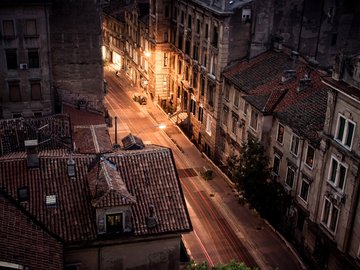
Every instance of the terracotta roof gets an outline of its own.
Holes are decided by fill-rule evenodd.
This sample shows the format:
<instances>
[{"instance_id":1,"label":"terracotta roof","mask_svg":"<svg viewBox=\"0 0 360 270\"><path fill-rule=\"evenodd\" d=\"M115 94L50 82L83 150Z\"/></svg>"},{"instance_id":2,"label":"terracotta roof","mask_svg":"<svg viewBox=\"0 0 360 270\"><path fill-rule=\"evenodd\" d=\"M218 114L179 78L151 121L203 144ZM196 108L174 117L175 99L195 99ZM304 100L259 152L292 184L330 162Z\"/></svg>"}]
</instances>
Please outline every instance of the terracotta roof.
<instances>
[{"instance_id":1,"label":"terracotta roof","mask_svg":"<svg viewBox=\"0 0 360 270\"><path fill-rule=\"evenodd\" d=\"M63 269L63 247L62 243L51 235L37 222L35 218L30 215L25 211L21 209L22 207L16 202L5 192L0 189L0 240L0 261L17 264L34 269L44 270L51 269Z\"/></svg>"},{"instance_id":2,"label":"terracotta roof","mask_svg":"<svg viewBox=\"0 0 360 270\"><path fill-rule=\"evenodd\" d=\"M103 124L101 125L75 126L73 128L73 140L76 152L81 153L86 153L90 154L110 152L112 151L112 145L108 131L107 125Z\"/></svg>"},{"instance_id":3,"label":"terracotta roof","mask_svg":"<svg viewBox=\"0 0 360 270\"><path fill-rule=\"evenodd\" d=\"M28 187L29 193L29 199L25 209L50 231L67 242L89 241L97 238L96 230L95 209L92 205L93 201L92 193L94 176L88 173L88 167L96 156L92 155L72 155L76 165L76 178L69 178L66 171L68 158L67 154L61 153L39 153L40 167L33 169L27 169L25 155L5 156L0 157L0 187L6 191L13 199L18 199L18 188ZM107 154L106 158L116 165L119 176L110 175L115 182L122 179L123 184L117 182L117 190L103 201L106 206L113 199L119 197L118 189L124 188L124 183L127 190L137 201L131 205L133 216L133 236L150 235L185 232L191 230L191 224L172 154L169 148L147 146L145 149L130 151L120 150L113 154ZM145 221L149 215L149 204L153 204L158 225L153 228L148 228ZM47 198L50 203L56 200L55 204L46 205ZM46 197L54 194L57 197Z\"/></svg>"},{"instance_id":4,"label":"terracotta roof","mask_svg":"<svg viewBox=\"0 0 360 270\"><path fill-rule=\"evenodd\" d=\"M105 124L105 117L101 114L98 112L93 112L85 110L75 108L71 106L67 105L63 105L63 106L62 110L64 114L68 114L70 117L72 126L81 125L98 125Z\"/></svg>"},{"instance_id":5,"label":"terracotta roof","mask_svg":"<svg viewBox=\"0 0 360 270\"><path fill-rule=\"evenodd\" d=\"M23 118L0 120L0 155L18 151L24 151L25 149L24 141L27 140L38 139L40 150L50 149L69 148L71 145L71 135L70 120L67 115L59 114L56 115L38 118Z\"/></svg>"},{"instance_id":6,"label":"terracotta roof","mask_svg":"<svg viewBox=\"0 0 360 270\"><path fill-rule=\"evenodd\" d=\"M283 81L284 70L288 70L292 65L292 61L287 54L277 52L269 51L247 62L241 62L226 71L227 78L242 90L243 90L249 95L244 97L249 103L263 113L272 113L287 125L300 135L308 139L314 143L318 143L320 138L319 133L323 128L327 104L327 92L329 88L321 82L322 73L311 68L305 62L298 60L291 79ZM299 88L300 81L303 81L304 88ZM310 74L310 78L306 78L306 74Z\"/></svg>"},{"instance_id":7,"label":"terracotta roof","mask_svg":"<svg viewBox=\"0 0 360 270\"><path fill-rule=\"evenodd\" d=\"M279 53L274 51L269 51L254 58L249 61L242 61L228 68L224 71L223 76L245 93L249 93L255 88L268 83L272 81L275 77L281 73L286 69L290 68L292 64L292 59L287 55L283 53Z\"/></svg>"}]
</instances>

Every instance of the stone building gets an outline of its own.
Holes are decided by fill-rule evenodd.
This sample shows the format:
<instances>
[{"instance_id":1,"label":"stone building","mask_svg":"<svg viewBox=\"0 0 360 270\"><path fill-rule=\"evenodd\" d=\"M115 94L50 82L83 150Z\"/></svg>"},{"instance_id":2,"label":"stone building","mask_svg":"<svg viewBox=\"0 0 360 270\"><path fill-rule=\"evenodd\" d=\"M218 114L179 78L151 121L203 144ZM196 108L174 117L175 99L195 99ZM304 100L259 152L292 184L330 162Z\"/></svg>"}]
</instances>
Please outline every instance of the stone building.
<instances>
[{"instance_id":1,"label":"stone building","mask_svg":"<svg viewBox=\"0 0 360 270\"><path fill-rule=\"evenodd\" d=\"M313 219L308 220L308 227L304 242L306 250L321 269L325 267L329 269L353 269L360 268L359 260L360 252L359 242L360 238L359 224L360 220L359 201L359 184L360 146L359 142L360 134L357 124L360 120L359 101L360 80L359 71L360 64L359 55L344 56L341 52L334 67L332 76L323 77L323 83L332 89L328 91L327 102L327 108L321 144L325 152L323 159L324 165L323 169L320 173L322 179L317 196L318 204Z\"/></svg>"},{"instance_id":2,"label":"stone building","mask_svg":"<svg viewBox=\"0 0 360 270\"><path fill-rule=\"evenodd\" d=\"M250 38L252 7L252 1L204 1L150 1L150 40L153 45L152 49L155 55L151 59L151 66L154 76L150 76L150 89L154 94L156 99L166 111L171 113L175 112L174 117L181 113L185 113L187 117L185 124L185 129L193 141L209 156L214 159L217 145L216 140L218 131L217 124L219 117L220 92L222 87L221 73L228 63L247 57L249 53L248 45Z\"/></svg>"},{"instance_id":3,"label":"stone building","mask_svg":"<svg viewBox=\"0 0 360 270\"><path fill-rule=\"evenodd\" d=\"M101 30L99 7L94 1L64 1L50 0L30 1L20 0L18 1L1 1L0 6L1 19L0 68L0 116L4 118L23 117L37 117L51 114L61 109L61 102L103 113L103 78L100 43Z\"/></svg>"},{"instance_id":4,"label":"stone building","mask_svg":"<svg viewBox=\"0 0 360 270\"><path fill-rule=\"evenodd\" d=\"M50 24L49 19L51 7L51 1L35 1L27 3L26 6L17 5L20 1L1 1L0 6L1 29L0 56L0 118L27 117L36 117L50 114L54 112L54 95L52 87L53 83L51 77L51 54L50 56L51 46L49 40L49 32Z\"/></svg>"},{"instance_id":5,"label":"stone building","mask_svg":"<svg viewBox=\"0 0 360 270\"><path fill-rule=\"evenodd\" d=\"M142 87L146 92L149 79L149 60L150 54L148 33L149 11L149 5L148 1L143 1L111 1L108 6L103 7L102 23L103 39L103 58L107 64L111 65L115 72L121 72L125 74L130 78L134 85Z\"/></svg>"}]
</instances>

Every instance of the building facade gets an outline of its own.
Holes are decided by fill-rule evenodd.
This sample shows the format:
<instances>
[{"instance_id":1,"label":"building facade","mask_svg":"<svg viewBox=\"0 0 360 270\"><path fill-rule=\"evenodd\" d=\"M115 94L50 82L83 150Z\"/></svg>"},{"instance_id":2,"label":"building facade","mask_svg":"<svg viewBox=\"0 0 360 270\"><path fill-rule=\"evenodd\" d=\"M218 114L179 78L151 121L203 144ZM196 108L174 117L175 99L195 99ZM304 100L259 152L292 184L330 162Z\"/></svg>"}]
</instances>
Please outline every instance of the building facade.
<instances>
[{"instance_id":1,"label":"building facade","mask_svg":"<svg viewBox=\"0 0 360 270\"><path fill-rule=\"evenodd\" d=\"M0 109L0 117L5 118L28 117L38 117L52 114L61 110L61 103L67 103L72 105L85 108L103 113L103 78L100 43L101 39L99 8L93 1L85 1L81 2L49 0L31 1L23 1L2 1L0 5L1 20L0 67Z\"/></svg>"}]
</instances>

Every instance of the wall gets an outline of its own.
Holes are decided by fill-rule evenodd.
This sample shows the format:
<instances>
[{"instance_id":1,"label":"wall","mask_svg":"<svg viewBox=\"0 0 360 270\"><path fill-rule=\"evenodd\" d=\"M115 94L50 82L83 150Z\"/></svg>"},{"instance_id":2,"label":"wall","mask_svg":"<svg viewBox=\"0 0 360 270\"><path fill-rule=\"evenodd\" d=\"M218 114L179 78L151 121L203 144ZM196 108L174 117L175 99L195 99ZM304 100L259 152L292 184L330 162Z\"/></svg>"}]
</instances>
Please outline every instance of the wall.
<instances>
[{"instance_id":1,"label":"wall","mask_svg":"<svg viewBox=\"0 0 360 270\"><path fill-rule=\"evenodd\" d=\"M72 1L70 0L54 0L50 19L51 29L51 43L54 85L59 101L77 105L80 100L84 100L88 108L99 111L103 111L103 78L101 48L101 33L100 12L96 2L89 0Z\"/></svg>"},{"instance_id":2,"label":"wall","mask_svg":"<svg viewBox=\"0 0 360 270\"><path fill-rule=\"evenodd\" d=\"M147 239L143 239L138 242L130 243L124 242L122 245L121 243L109 240L106 242L112 245L104 245L105 242L102 242L100 247L91 247L84 249L70 249L66 250L64 255L65 259L64 265L75 263L75 264L79 263L82 269L94 270L99 269L115 270L126 269L130 270L134 269L151 269L155 270L162 269L166 269L171 270L179 268L180 244L180 235L172 238Z\"/></svg>"}]
</instances>

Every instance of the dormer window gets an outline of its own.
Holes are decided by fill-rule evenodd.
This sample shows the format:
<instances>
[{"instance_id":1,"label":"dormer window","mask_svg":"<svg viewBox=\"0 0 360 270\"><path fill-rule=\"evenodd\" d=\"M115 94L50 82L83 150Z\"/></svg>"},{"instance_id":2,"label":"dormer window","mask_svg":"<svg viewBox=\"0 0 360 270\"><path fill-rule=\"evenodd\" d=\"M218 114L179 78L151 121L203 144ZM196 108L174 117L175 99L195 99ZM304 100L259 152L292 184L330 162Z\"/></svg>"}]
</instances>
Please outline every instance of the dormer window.
<instances>
[{"instance_id":1,"label":"dormer window","mask_svg":"<svg viewBox=\"0 0 360 270\"><path fill-rule=\"evenodd\" d=\"M117 213L115 214L110 214L106 215L106 232L109 233L119 233L123 232L123 214L121 213Z\"/></svg>"}]
</instances>

